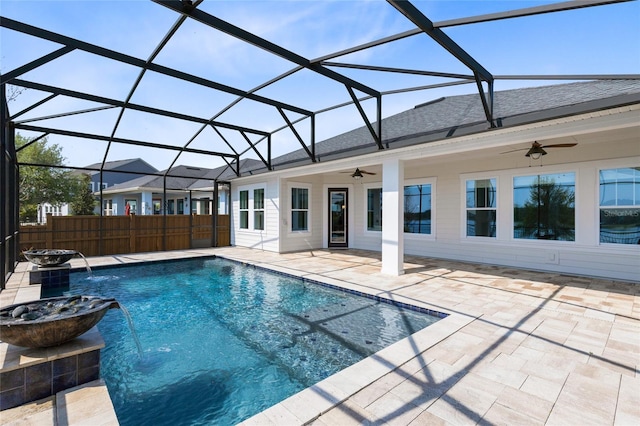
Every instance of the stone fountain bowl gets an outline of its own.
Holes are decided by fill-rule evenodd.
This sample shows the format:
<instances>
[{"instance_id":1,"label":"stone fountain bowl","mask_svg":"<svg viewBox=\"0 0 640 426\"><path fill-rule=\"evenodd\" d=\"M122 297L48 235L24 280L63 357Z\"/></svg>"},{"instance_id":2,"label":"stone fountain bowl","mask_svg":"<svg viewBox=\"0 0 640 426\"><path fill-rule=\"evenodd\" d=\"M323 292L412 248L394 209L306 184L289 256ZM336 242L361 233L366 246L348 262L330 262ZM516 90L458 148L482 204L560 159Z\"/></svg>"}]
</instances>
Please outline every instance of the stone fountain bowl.
<instances>
[{"instance_id":1,"label":"stone fountain bowl","mask_svg":"<svg viewBox=\"0 0 640 426\"><path fill-rule=\"evenodd\" d=\"M79 253L74 250L50 249L40 249L38 250L28 250L23 252L24 256L31 262L39 266L46 267L50 267L62 265Z\"/></svg>"},{"instance_id":2,"label":"stone fountain bowl","mask_svg":"<svg viewBox=\"0 0 640 426\"><path fill-rule=\"evenodd\" d=\"M64 296L44 299L11 305L0 309L0 340L13 345L32 348L38 348L56 346L78 337L96 325L104 316L109 309L121 307L115 299L105 299L95 296Z\"/></svg>"}]
</instances>

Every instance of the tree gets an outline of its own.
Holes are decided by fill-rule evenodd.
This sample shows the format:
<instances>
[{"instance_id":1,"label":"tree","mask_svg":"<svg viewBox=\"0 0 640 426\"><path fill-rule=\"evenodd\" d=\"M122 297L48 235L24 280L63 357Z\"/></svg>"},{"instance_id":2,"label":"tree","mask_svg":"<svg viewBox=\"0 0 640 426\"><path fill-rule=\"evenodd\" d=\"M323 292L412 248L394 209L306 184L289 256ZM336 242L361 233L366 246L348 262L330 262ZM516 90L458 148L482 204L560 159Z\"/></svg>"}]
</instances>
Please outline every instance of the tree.
<instances>
[{"instance_id":1,"label":"tree","mask_svg":"<svg viewBox=\"0 0 640 426\"><path fill-rule=\"evenodd\" d=\"M97 201L90 188L91 179L88 175L84 174L77 178L76 185L73 192L73 199L70 204L71 212L74 215L93 215Z\"/></svg>"},{"instance_id":2,"label":"tree","mask_svg":"<svg viewBox=\"0 0 640 426\"><path fill-rule=\"evenodd\" d=\"M19 213L21 222L32 222L37 220L37 209L39 204L46 203L57 205L72 202L77 183L78 177L69 171L58 167L46 167L49 166L61 166L65 160L61 153L62 149L56 144L48 145L46 137L35 142L16 133L16 146L18 162L22 164L41 164L46 166L40 166L20 165L19 170L20 177L19 184L19 198L20 206Z\"/></svg>"}]
</instances>

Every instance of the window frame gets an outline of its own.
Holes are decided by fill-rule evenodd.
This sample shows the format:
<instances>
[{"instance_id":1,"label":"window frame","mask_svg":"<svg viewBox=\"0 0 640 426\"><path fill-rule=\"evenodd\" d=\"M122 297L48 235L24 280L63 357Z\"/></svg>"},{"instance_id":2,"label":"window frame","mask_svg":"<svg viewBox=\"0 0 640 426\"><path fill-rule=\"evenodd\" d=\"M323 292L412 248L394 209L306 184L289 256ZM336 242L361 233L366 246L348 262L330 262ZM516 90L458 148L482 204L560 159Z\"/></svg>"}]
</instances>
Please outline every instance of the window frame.
<instances>
[{"instance_id":1,"label":"window frame","mask_svg":"<svg viewBox=\"0 0 640 426\"><path fill-rule=\"evenodd\" d=\"M244 233L264 233L266 229L267 223L266 196L267 192L265 183L254 184L242 186L237 188L237 195L238 217L237 230ZM261 189L263 196L263 205L262 209L257 209L255 205L255 193ZM256 222L256 218L255 216L258 211L262 211L263 229L257 229L255 226ZM242 193L247 193L246 205L245 209L242 207ZM246 227L241 227L243 213L246 217Z\"/></svg>"},{"instance_id":2,"label":"window frame","mask_svg":"<svg viewBox=\"0 0 640 426\"><path fill-rule=\"evenodd\" d=\"M640 247L640 238L636 242L622 243L611 241L602 241L602 210L630 210L634 217L640 214L640 190L637 194L638 189L635 187L636 181L632 182L631 195L632 193L632 204L618 204L618 199L616 195L614 205L603 205L601 188L602 184L602 172L606 172L617 171L623 169L638 169L640 165L636 164L630 165L621 165L606 167L599 167L597 170L597 181L595 197L596 216L597 226L596 241L598 245L605 245L609 247L623 248L630 247L635 248ZM618 189L616 181L616 191ZM640 180L637 184L640 185Z\"/></svg>"},{"instance_id":3,"label":"window frame","mask_svg":"<svg viewBox=\"0 0 640 426\"><path fill-rule=\"evenodd\" d=\"M238 189L238 210L239 214L238 225L238 229L247 231L250 229L249 220L250 217L249 210L250 203L249 198L250 191L247 189ZM243 193L246 193L246 205L247 206L243 207ZM246 222L244 227L243 225L243 214L245 217Z\"/></svg>"},{"instance_id":4,"label":"window frame","mask_svg":"<svg viewBox=\"0 0 640 426\"><path fill-rule=\"evenodd\" d=\"M477 239L498 240L500 217L500 205L499 201L500 187L500 180L498 176L490 175L474 175L472 176L463 176L462 183L462 204L463 208L462 221L462 236L467 239ZM468 207L467 204L467 183L471 181L477 182L482 180L495 181L495 206L491 208ZM470 235L468 233L468 213L470 210L495 211L495 236Z\"/></svg>"},{"instance_id":5,"label":"window frame","mask_svg":"<svg viewBox=\"0 0 640 426\"><path fill-rule=\"evenodd\" d=\"M382 208L383 210L382 201L383 195L381 183L370 183L372 184L363 185L364 193L364 209L363 207L364 215L363 227L365 233L371 233L377 235L381 234L382 230ZM369 229L369 190L380 190L380 230L373 229Z\"/></svg>"},{"instance_id":6,"label":"window frame","mask_svg":"<svg viewBox=\"0 0 640 426\"><path fill-rule=\"evenodd\" d=\"M436 207L437 203L437 181L436 177L432 177L428 178L408 179L403 182L401 198L403 205L402 221L403 225L403 235L405 239L435 240L437 227L437 211ZM431 204L430 208L431 212L430 225L430 233L427 234L423 233L414 233L404 232L404 207L405 187L410 186L415 186L418 185L431 185Z\"/></svg>"},{"instance_id":7,"label":"window frame","mask_svg":"<svg viewBox=\"0 0 640 426\"><path fill-rule=\"evenodd\" d=\"M254 188L252 192L253 194L253 200L252 204L253 208L253 225L252 229L258 231L264 231L265 227L265 190L263 186L258 188ZM257 206L257 193L261 192L261 206ZM261 218L261 228L256 224L258 221L258 214Z\"/></svg>"},{"instance_id":8,"label":"window frame","mask_svg":"<svg viewBox=\"0 0 640 426\"><path fill-rule=\"evenodd\" d=\"M304 183L298 183L290 182L287 186L289 200L288 213L288 233L292 235L309 234L311 233L312 208L311 210L312 202L312 185ZM293 189L303 189L307 191L307 205L306 209L294 209L293 204ZM293 230L293 215L294 211L306 211L306 229Z\"/></svg>"},{"instance_id":9,"label":"window frame","mask_svg":"<svg viewBox=\"0 0 640 426\"><path fill-rule=\"evenodd\" d=\"M511 240L515 242L524 242L549 244L575 244L578 239L579 225L579 207L578 199L580 180L578 172L574 169L555 169L541 170L536 173L518 173L522 170L515 170L511 175L511 204L510 208L511 212L510 235ZM516 216L515 212L516 204L516 186L515 181L517 178L538 177L552 175L573 175L573 212L574 216L573 231L573 240L545 238L519 238L515 236Z\"/></svg>"}]
</instances>

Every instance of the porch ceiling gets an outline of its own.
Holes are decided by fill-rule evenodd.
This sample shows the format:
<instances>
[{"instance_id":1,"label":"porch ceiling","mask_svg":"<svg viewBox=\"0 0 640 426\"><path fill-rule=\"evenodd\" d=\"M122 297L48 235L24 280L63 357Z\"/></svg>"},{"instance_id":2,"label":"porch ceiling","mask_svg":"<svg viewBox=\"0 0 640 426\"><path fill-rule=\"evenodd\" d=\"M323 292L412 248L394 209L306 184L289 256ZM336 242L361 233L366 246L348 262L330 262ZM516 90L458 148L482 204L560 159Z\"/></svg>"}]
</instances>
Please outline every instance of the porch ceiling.
<instances>
[{"instance_id":1,"label":"porch ceiling","mask_svg":"<svg viewBox=\"0 0 640 426\"><path fill-rule=\"evenodd\" d=\"M0 24L2 41L15 55L1 75L2 115L10 127L29 137L51 136L51 141L74 149L95 151L102 171L106 163L136 153L143 158L161 153L166 176L175 165L205 156L212 167L229 167L240 176L239 161L248 158L259 160L271 171L273 157L302 148L311 163L317 162L316 141L355 127L367 126L374 147L383 152L382 117L436 97L444 90L455 91L457 87L472 87L482 103L487 129L496 126L492 100L497 82L544 80L585 80L627 78L631 75L588 74L542 74L535 65L536 57L524 62L518 74L512 74L517 64L507 70L493 69L489 50L499 50L503 40L487 40L487 51L472 51L472 39L485 36L487 26L519 20L529 24L540 15L559 15L545 31L558 30L564 20L581 19L579 13L596 13L599 7L619 7L630 0L586 0L545 4L507 10L490 3L475 6L480 13L465 17L445 18L431 2L388 1L368 3L365 16L345 16L335 23L322 12L343 7L343 3L289 2L287 14L272 13L267 6L251 3L265 14L264 22L246 20L241 10L250 3L242 2L236 7L220 7L220 2L157 0L141 2L118 3L118 19L101 26L99 14L83 14L76 3L60 2L57 13L75 15L84 22L78 29L62 28L56 20L44 20L15 8L3 8ZM330 31L342 33L344 42L338 46L322 46L322 36ZM37 42L40 48L32 55L18 55L15 46L23 41ZM127 81L126 90L108 90L106 82L114 78ZM392 14L394 25L384 29L375 28L380 16ZM400 63L392 51L415 51L414 59ZM517 50L525 52L534 48L522 41ZM79 169L92 161L63 165ZM245 74L243 83L232 71L239 69ZM617 22L601 22L615 31ZM151 33L154 43L140 40ZM568 48L587 49L585 43ZM328 102L318 92L330 93ZM179 138L167 129L178 129ZM377 79L382 72L391 78ZM341 120L349 111L351 120ZM251 80L252 87L241 87ZM370 31L353 35L368 27Z\"/></svg>"}]
</instances>

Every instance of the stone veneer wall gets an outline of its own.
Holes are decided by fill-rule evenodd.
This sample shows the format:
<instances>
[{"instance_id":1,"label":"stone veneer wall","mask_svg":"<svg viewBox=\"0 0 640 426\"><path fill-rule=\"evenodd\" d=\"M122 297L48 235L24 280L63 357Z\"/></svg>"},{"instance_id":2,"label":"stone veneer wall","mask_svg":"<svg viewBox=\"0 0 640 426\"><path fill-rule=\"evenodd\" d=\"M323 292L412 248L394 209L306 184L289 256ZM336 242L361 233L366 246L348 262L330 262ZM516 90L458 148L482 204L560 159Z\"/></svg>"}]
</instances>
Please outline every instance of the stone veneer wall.
<instances>
[{"instance_id":1,"label":"stone veneer wall","mask_svg":"<svg viewBox=\"0 0 640 426\"><path fill-rule=\"evenodd\" d=\"M53 395L60 391L95 380L100 378L100 349L79 354L40 363L0 373L0 410L4 410Z\"/></svg>"}]
</instances>

